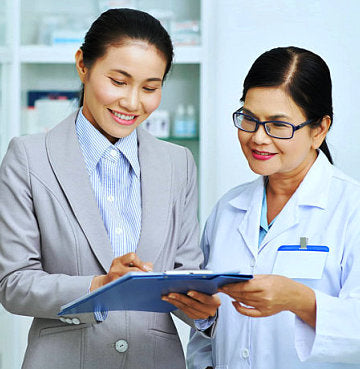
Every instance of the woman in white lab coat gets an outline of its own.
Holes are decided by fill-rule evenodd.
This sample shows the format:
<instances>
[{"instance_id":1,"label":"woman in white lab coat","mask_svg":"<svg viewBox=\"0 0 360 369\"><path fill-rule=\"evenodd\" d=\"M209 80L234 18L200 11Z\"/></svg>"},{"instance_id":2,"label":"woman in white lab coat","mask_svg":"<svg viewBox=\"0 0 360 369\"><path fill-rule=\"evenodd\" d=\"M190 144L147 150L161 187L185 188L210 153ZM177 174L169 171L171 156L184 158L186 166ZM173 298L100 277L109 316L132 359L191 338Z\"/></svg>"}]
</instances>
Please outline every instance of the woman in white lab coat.
<instances>
[{"instance_id":1,"label":"woman in white lab coat","mask_svg":"<svg viewBox=\"0 0 360 369\"><path fill-rule=\"evenodd\" d=\"M255 275L252 280L226 286L221 289L221 301L214 335L212 339L199 332L193 332L188 347L188 364L190 369L220 368L237 369L360 368L360 185L333 166L325 138L333 120L330 72L325 62L317 55L309 51L293 47L272 49L260 56L252 66L245 80L241 108L234 113L233 117L241 147L251 169L260 176L257 180L238 186L227 193L218 203L207 221L202 240L202 246L205 256L204 268L218 271L237 270Z\"/></svg>"}]
</instances>

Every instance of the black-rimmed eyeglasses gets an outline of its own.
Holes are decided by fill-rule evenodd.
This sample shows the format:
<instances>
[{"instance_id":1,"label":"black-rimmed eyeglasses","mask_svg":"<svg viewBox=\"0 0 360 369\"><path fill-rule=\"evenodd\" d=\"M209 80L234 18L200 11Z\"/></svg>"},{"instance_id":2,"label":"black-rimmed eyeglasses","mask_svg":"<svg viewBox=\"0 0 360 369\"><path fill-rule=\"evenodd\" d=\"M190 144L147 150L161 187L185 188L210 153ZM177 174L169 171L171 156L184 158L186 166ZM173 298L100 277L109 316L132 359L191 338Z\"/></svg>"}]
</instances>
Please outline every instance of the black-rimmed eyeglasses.
<instances>
[{"instance_id":1,"label":"black-rimmed eyeglasses","mask_svg":"<svg viewBox=\"0 0 360 369\"><path fill-rule=\"evenodd\" d=\"M281 139L291 139L293 136L295 131L307 125L311 124L315 120L308 120L298 125L293 124L288 122L278 121L261 121L249 115L242 113L242 107L233 113L233 120L235 127L243 131L248 132L256 132L260 125L263 125L266 133L271 137Z\"/></svg>"}]
</instances>

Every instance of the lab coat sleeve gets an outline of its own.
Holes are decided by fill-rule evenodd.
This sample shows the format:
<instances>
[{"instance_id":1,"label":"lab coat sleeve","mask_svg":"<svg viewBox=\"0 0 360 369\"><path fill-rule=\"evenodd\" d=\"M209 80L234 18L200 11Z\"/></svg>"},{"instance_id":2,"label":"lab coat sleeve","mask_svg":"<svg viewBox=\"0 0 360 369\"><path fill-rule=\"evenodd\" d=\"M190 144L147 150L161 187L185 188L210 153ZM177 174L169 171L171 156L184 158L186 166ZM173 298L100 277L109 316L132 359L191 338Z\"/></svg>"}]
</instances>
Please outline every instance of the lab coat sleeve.
<instances>
[{"instance_id":1,"label":"lab coat sleeve","mask_svg":"<svg viewBox=\"0 0 360 369\"><path fill-rule=\"evenodd\" d=\"M213 367L212 356L212 341L211 337L215 334L213 331L210 337L198 330L191 329L190 338L187 348L187 365L188 369L204 369L208 367L208 366ZM209 224L209 220L205 227L204 233L201 242L201 247L204 254L204 262L201 267L206 268L209 252L209 244L207 235L207 231Z\"/></svg>"},{"instance_id":2,"label":"lab coat sleeve","mask_svg":"<svg viewBox=\"0 0 360 369\"><path fill-rule=\"evenodd\" d=\"M295 345L299 358L303 361L308 360L312 361L335 362L355 364L360 363L360 251L360 234L359 230L360 218L359 211L356 209L347 227L346 234L343 240L343 257L341 261L342 272L340 278L342 287L337 296L331 296L321 291L315 290L317 310L316 323L316 330L313 329L298 318L296 318L295 325Z\"/></svg>"}]
</instances>

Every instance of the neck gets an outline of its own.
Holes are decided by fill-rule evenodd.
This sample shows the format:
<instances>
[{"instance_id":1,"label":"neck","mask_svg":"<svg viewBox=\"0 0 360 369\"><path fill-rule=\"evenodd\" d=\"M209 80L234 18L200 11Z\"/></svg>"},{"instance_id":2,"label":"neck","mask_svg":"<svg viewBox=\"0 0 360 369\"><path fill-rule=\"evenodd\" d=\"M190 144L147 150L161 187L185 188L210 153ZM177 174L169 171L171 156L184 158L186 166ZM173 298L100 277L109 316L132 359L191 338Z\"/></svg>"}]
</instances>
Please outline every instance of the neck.
<instances>
[{"instance_id":1,"label":"neck","mask_svg":"<svg viewBox=\"0 0 360 369\"><path fill-rule=\"evenodd\" d=\"M315 151L309 156L308 160L305 160L299 167L294 170L290 172L273 174L268 177L267 192L274 196L278 196L290 198L299 186L315 161L317 157L317 152Z\"/></svg>"}]
</instances>

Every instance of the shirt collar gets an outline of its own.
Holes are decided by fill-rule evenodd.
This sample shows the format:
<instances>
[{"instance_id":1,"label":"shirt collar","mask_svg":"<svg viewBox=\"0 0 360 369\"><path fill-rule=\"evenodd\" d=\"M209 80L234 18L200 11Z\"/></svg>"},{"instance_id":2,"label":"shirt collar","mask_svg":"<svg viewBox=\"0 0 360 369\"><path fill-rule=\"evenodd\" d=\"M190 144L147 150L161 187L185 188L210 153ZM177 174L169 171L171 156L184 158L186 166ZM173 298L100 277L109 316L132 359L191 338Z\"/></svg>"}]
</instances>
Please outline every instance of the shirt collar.
<instances>
[{"instance_id":1,"label":"shirt collar","mask_svg":"<svg viewBox=\"0 0 360 369\"><path fill-rule=\"evenodd\" d=\"M261 213L260 218L260 227L263 228L264 231L268 232L270 228L274 222L276 218L276 217L272 220L270 224L268 224L267 215L267 201L266 190L266 186L264 186L263 196L262 203Z\"/></svg>"},{"instance_id":2,"label":"shirt collar","mask_svg":"<svg viewBox=\"0 0 360 369\"><path fill-rule=\"evenodd\" d=\"M138 178L140 179L140 167L138 155L138 150L137 133L136 128L131 134L125 137L121 138L116 142L114 146L121 151L124 156L126 157L135 173Z\"/></svg>"},{"instance_id":3,"label":"shirt collar","mask_svg":"<svg viewBox=\"0 0 360 369\"><path fill-rule=\"evenodd\" d=\"M82 112L82 108L81 108L76 120L76 130L80 146L83 153L86 166L89 174L95 169L99 161L108 150L112 148L119 149L129 162L137 177L140 178L140 168L138 156L137 133L135 129L130 135L123 138L120 138L114 145L91 124L85 117Z\"/></svg>"}]
</instances>

